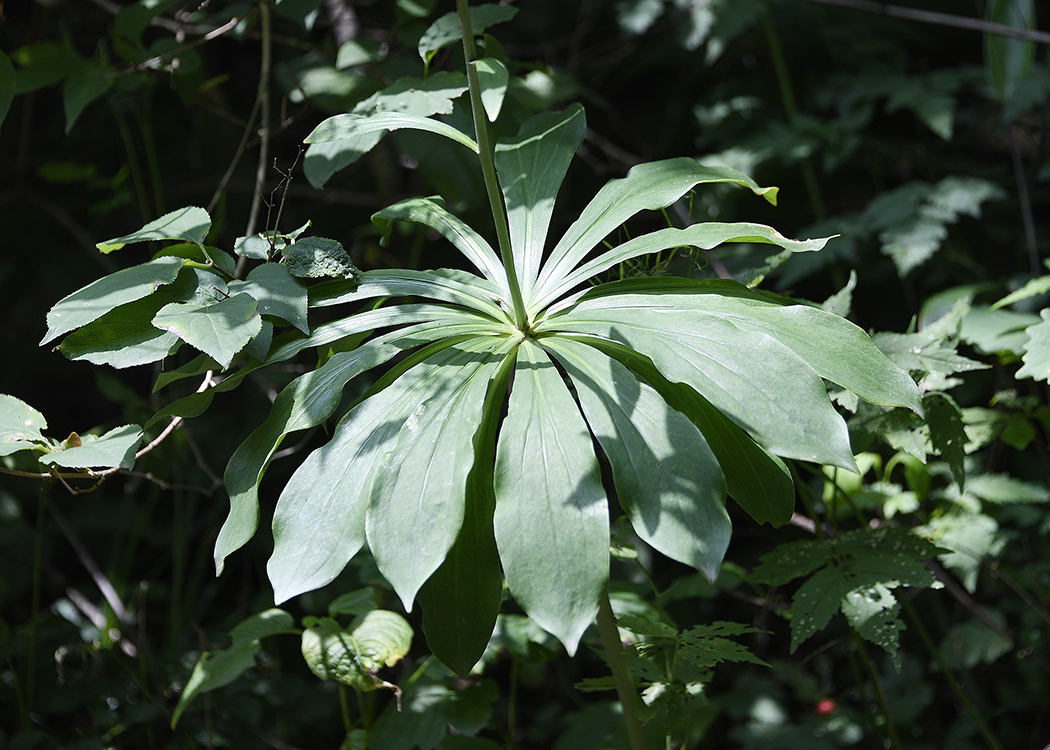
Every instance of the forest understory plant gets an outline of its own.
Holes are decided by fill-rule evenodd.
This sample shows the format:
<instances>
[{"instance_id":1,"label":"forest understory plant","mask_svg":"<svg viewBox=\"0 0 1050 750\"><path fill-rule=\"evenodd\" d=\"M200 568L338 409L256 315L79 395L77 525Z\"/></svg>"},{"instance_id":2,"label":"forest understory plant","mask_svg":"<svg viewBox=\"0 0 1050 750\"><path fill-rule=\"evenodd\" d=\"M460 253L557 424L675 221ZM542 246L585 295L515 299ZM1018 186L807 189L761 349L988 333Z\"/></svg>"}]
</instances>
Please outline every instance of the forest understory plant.
<instances>
[{"instance_id":1,"label":"forest understory plant","mask_svg":"<svg viewBox=\"0 0 1050 750\"><path fill-rule=\"evenodd\" d=\"M284 486L273 514L274 549L266 568L277 605L332 583L365 549L408 613L419 603L427 645L438 660L463 678L482 660L509 600L573 655L596 622L635 748L646 743L632 683L642 671L637 662L719 643L719 659L749 660L718 639L754 631L729 623L709 623L682 634L646 617L620 617L620 630L634 640L624 661L609 587L611 522L623 511L635 536L663 555L717 579L731 535L727 495L759 523L787 524L802 488L784 459L857 472L850 432L827 390L864 420L896 420L901 432L919 430L924 408L948 473L964 487L962 416L954 401L927 382L924 397L890 346L830 311L729 280L637 275L608 280L634 261L685 248L703 251L734 241L797 253L820 252L827 239L792 240L761 224L707 222L652 230L651 218L708 186L741 186L775 205L777 192L739 172L682 158L640 164L605 185L557 240L548 237L556 197L587 132L584 110L579 104L521 119L514 136L489 140L510 86L508 62L490 36L479 58L474 39L514 9L459 4L459 13L439 19L418 43L428 69L438 53L461 41L467 74L434 73L410 86L400 81L363 108L322 121L307 140L306 173L317 182L346 167L392 130L417 130L446 139L442 147L476 153L495 234L494 246L435 196L405 199L373 214L374 229L386 239L412 223L434 231L456 248L473 269L358 270L338 241L275 228L237 241L233 256L207 243L212 218L200 207L176 210L132 233L98 244L104 254L141 242L165 243L150 261L112 274L63 299L50 311L46 339L70 358L120 367L167 361L185 344L201 354L157 379L157 391L188 378L202 378L200 390L174 401L146 423L60 441L44 437L42 415L5 396L2 453L33 451L43 470L71 483L131 468L147 431L199 415L250 375L315 351L317 364L280 390L267 417L232 455L224 477L232 508L213 550L217 573L258 531L262 479L287 435L333 422L330 441L310 453ZM895 654L900 620L893 588L936 585L919 561L944 551L902 529L874 529L782 548L754 572L752 582L773 587L812 574L792 602L792 651L842 610L853 632ZM314 673L362 691L394 687L378 674L408 653L412 633L402 618L366 602L345 600L296 629L289 613L270 609L235 627L230 648L201 657L171 720L177 722L194 697L230 682L252 665L261 637L296 632ZM440 118L466 93L473 133ZM364 395L347 403L343 388L358 376L371 377ZM648 691L674 682L671 668L658 680L651 669L641 680ZM349 738L359 730L343 711ZM856 408L857 397L881 409ZM696 655L697 672L711 665Z\"/></svg>"}]
</instances>

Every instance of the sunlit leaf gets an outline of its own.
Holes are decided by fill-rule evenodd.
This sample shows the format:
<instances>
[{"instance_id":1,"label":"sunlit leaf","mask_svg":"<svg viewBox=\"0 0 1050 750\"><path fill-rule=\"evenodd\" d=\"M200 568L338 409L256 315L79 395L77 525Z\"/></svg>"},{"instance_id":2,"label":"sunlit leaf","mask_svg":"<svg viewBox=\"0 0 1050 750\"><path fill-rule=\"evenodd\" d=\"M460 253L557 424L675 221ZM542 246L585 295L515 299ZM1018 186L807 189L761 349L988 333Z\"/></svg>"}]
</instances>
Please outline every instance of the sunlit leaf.
<instances>
[{"instance_id":1,"label":"sunlit leaf","mask_svg":"<svg viewBox=\"0 0 1050 750\"><path fill-rule=\"evenodd\" d=\"M138 231L96 244L101 252L108 253L118 250L129 244L159 240L179 240L203 246L203 242L211 226L211 219L204 209L197 207L187 207L170 212L147 224Z\"/></svg>"},{"instance_id":2,"label":"sunlit leaf","mask_svg":"<svg viewBox=\"0 0 1050 750\"><path fill-rule=\"evenodd\" d=\"M248 294L241 293L214 304L205 306L177 303L167 305L160 309L153 320L153 325L162 330L172 332L185 342L209 355L225 369L230 365L234 357L261 328L262 321L258 311L258 302Z\"/></svg>"},{"instance_id":3,"label":"sunlit leaf","mask_svg":"<svg viewBox=\"0 0 1050 750\"><path fill-rule=\"evenodd\" d=\"M41 431L47 427L46 420L40 412L22 401L10 395L0 394L0 456L5 456L24 449L30 449L46 443Z\"/></svg>"}]
</instances>

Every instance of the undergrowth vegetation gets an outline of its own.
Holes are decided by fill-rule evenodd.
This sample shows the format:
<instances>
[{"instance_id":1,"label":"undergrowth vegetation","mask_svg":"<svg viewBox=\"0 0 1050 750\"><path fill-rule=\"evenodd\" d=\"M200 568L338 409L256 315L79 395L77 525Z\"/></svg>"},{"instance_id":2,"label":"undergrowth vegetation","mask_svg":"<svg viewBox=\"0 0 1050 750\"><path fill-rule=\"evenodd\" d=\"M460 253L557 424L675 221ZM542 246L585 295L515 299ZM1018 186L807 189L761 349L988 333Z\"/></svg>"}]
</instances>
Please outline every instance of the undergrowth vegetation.
<instances>
[{"instance_id":1,"label":"undergrowth vegetation","mask_svg":"<svg viewBox=\"0 0 1050 750\"><path fill-rule=\"evenodd\" d=\"M1045 556L1050 463L1050 277L1046 251L1050 174L1050 66L1031 0L992 0L981 29L959 28L956 4L928 2L930 15L875 16L853 8L783 0L451 3L447 2L98 3L11 7L0 31L0 156L10 175L0 193L0 218L11 250L0 263L8 356L0 391L0 747L545 748L1043 748L1048 741L1050 570Z\"/></svg>"}]
</instances>

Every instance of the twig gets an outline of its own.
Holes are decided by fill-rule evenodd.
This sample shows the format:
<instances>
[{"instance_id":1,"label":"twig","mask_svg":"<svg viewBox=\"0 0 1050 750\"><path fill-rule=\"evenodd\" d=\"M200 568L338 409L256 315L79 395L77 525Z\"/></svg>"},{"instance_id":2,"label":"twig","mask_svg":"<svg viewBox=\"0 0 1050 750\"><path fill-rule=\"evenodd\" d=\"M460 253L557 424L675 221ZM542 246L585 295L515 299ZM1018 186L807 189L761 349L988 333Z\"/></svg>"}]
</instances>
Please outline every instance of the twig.
<instances>
[{"instance_id":1,"label":"twig","mask_svg":"<svg viewBox=\"0 0 1050 750\"><path fill-rule=\"evenodd\" d=\"M1045 44L1050 44L1050 33L1034 30L1020 28L970 17L923 10L862 0L809 0L814 2L926 23L970 30Z\"/></svg>"},{"instance_id":2,"label":"twig","mask_svg":"<svg viewBox=\"0 0 1050 750\"><path fill-rule=\"evenodd\" d=\"M202 36L192 41L174 49L156 56L133 66L117 71L99 76L101 80L113 79L154 68L162 62L166 60L177 56L184 52L199 46L232 30L241 22L242 17L235 17L226 23L209 31Z\"/></svg>"},{"instance_id":3,"label":"twig","mask_svg":"<svg viewBox=\"0 0 1050 750\"><path fill-rule=\"evenodd\" d=\"M270 98L269 94L272 60L271 20L269 6L266 1L259 3L262 39L260 73L257 94L261 115L259 155L257 163L254 191L245 233L246 238L254 235L263 198L262 192L269 163L270 135ZM240 277L248 260L242 256L237 262L236 273Z\"/></svg>"}]
</instances>

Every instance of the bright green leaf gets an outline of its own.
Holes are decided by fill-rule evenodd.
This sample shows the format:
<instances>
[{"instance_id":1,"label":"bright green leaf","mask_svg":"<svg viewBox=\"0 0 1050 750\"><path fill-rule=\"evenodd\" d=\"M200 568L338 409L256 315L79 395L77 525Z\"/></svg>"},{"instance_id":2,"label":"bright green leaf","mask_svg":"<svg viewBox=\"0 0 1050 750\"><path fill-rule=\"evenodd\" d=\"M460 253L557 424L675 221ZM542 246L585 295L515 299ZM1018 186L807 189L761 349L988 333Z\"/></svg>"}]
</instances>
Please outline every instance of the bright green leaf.
<instances>
[{"instance_id":1,"label":"bright green leaf","mask_svg":"<svg viewBox=\"0 0 1050 750\"><path fill-rule=\"evenodd\" d=\"M382 667L394 665L409 652L413 633L410 625L398 614L384 610L372 610L363 616L359 623L351 629L344 629L332 618L305 617L301 646L303 655L310 669L321 679L331 679L363 691L370 691L382 687L395 687L375 676Z\"/></svg>"},{"instance_id":2,"label":"bright green leaf","mask_svg":"<svg viewBox=\"0 0 1050 750\"><path fill-rule=\"evenodd\" d=\"M141 229L130 234L108 240L97 244L98 249L105 254L121 249L126 245L148 241L169 240L179 240L203 246L203 242L211 226L211 219L204 209L196 207L186 207L168 213L158 219L148 223Z\"/></svg>"},{"instance_id":3,"label":"bright green leaf","mask_svg":"<svg viewBox=\"0 0 1050 750\"><path fill-rule=\"evenodd\" d=\"M1016 373L1017 378L1029 377L1038 380L1050 382L1050 309L1043 308L1040 312L1042 320L1026 328L1025 332L1028 336L1028 341L1024 346L1023 365Z\"/></svg>"},{"instance_id":4,"label":"bright green leaf","mask_svg":"<svg viewBox=\"0 0 1050 750\"><path fill-rule=\"evenodd\" d=\"M506 67L499 61L493 58L483 58L473 63L477 69L481 94L482 103L489 121L494 123L499 115L506 93L509 76Z\"/></svg>"},{"instance_id":5,"label":"bright green leaf","mask_svg":"<svg viewBox=\"0 0 1050 750\"><path fill-rule=\"evenodd\" d=\"M514 138L501 141L496 147L494 157L500 184L504 195L515 266L523 297L529 300L538 274L556 196L572 158L582 143L587 128L583 108L575 103L561 113L542 113L527 120Z\"/></svg>"},{"instance_id":6,"label":"bright green leaf","mask_svg":"<svg viewBox=\"0 0 1050 750\"><path fill-rule=\"evenodd\" d=\"M436 133L463 145L477 153L479 148L471 138L455 128L441 121L397 112L379 112L372 115L347 114L339 115L329 118L316 127L304 141L310 144L360 138L373 133L384 133L391 130L406 128Z\"/></svg>"},{"instance_id":7,"label":"bright green leaf","mask_svg":"<svg viewBox=\"0 0 1050 750\"><path fill-rule=\"evenodd\" d=\"M618 497L639 537L663 554L705 572L714 581L730 540L731 524L725 508L725 481L715 457L699 430L682 414L672 409L651 387L637 379L627 368L588 346L557 337L547 337L541 341L569 373L591 430L610 461Z\"/></svg>"},{"instance_id":8,"label":"bright green leaf","mask_svg":"<svg viewBox=\"0 0 1050 750\"><path fill-rule=\"evenodd\" d=\"M116 307L145 297L161 286L172 283L177 277L182 266L182 259L169 257L152 260L142 264L116 272L100 279L67 296L54 305L47 315L48 332L39 344L44 345L62 335L96 320Z\"/></svg>"},{"instance_id":9,"label":"bright green leaf","mask_svg":"<svg viewBox=\"0 0 1050 750\"><path fill-rule=\"evenodd\" d=\"M142 439L142 428L137 425L126 425L110 430L101 436L81 435L81 445L49 453L40 458L40 462L70 468L104 468L117 467L128 470L134 465L135 451Z\"/></svg>"},{"instance_id":10,"label":"bright green leaf","mask_svg":"<svg viewBox=\"0 0 1050 750\"><path fill-rule=\"evenodd\" d=\"M241 293L215 304L205 306L177 303L164 306L153 319L153 323L157 328L174 333L182 340L213 358L223 369L228 368L234 357L261 328L262 320L258 313L256 300L246 293Z\"/></svg>"},{"instance_id":11,"label":"bright green leaf","mask_svg":"<svg viewBox=\"0 0 1050 750\"><path fill-rule=\"evenodd\" d=\"M434 21L419 40L418 51L424 63L428 65L436 52L451 44L459 42L462 38L459 18L457 12L449 12ZM469 13L473 35L477 36L491 26L510 20L516 15L518 8L508 5L499 5L494 3L469 7Z\"/></svg>"},{"instance_id":12,"label":"bright green leaf","mask_svg":"<svg viewBox=\"0 0 1050 750\"><path fill-rule=\"evenodd\" d=\"M40 412L22 401L10 395L0 394L0 456L6 456L21 450L34 448L47 443L41 432L47 426L46 420Z\"/></svg>"},{"instance_id":13,"label":"bright green leaf","mask_svg":"<svg viewBox=\"0 0 1050 750\"><path fill-rule=\"evenodd\" d=\"M496 457L494 531L508 586L517 601L533 621L559 638L570 654L575 653L580 637L597 615L598 603L608 577L609 520L607 503L587 426L553 363L538 346L525 339L520 347L508 412L500 434Z\"/></svg>"},{"instance_id":14,"label":"bright green leaf","mask_svg":"<svg viewBox=\"0 0 1050 750\"><path fill-rule=\"evenodd\" d=\"M289 323L304 333L309 333L309 327L307 323L307 291L305 285L293 276L286 267L280 264L266 263L255 268L249 273L245 281L231 281L228 286L232 296L244 291L258 302L258 312L263 315L272 315L280 318Z\"/></svg>"}]
</instances>

